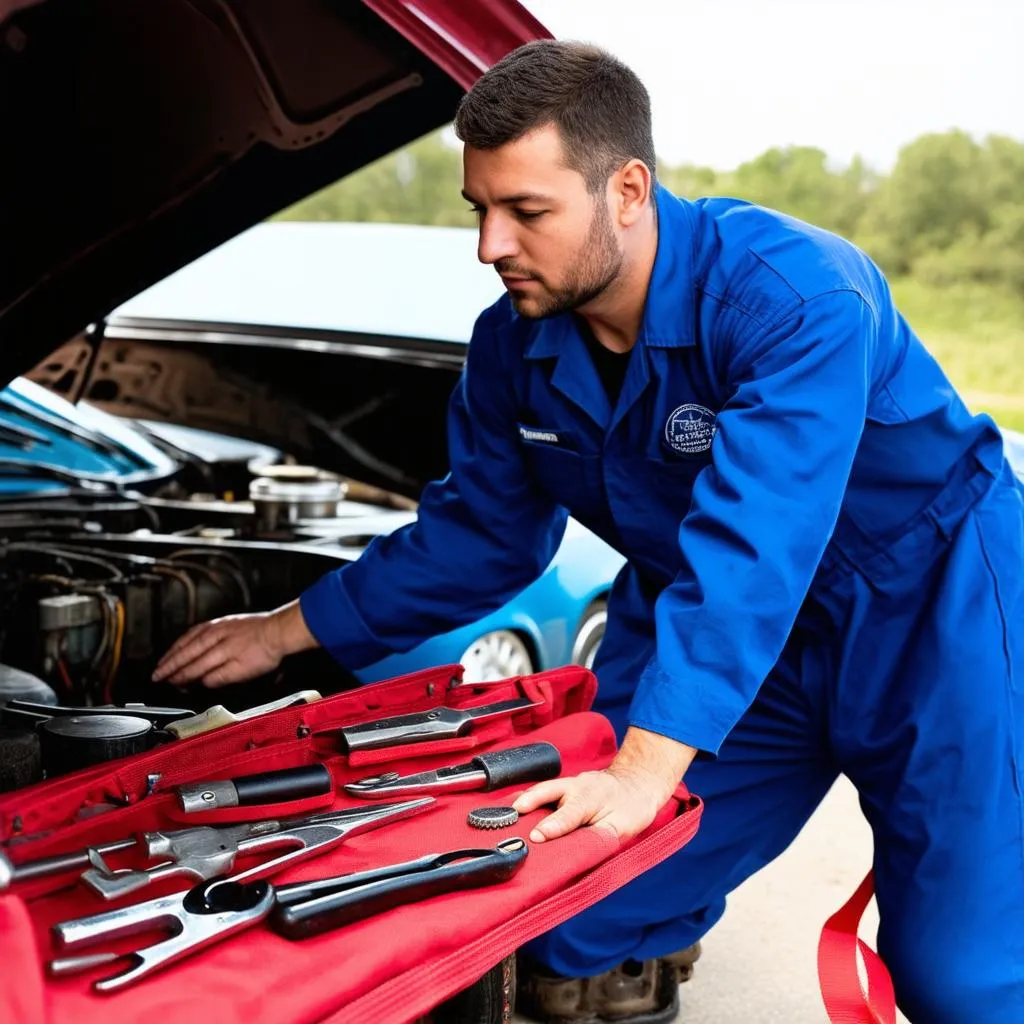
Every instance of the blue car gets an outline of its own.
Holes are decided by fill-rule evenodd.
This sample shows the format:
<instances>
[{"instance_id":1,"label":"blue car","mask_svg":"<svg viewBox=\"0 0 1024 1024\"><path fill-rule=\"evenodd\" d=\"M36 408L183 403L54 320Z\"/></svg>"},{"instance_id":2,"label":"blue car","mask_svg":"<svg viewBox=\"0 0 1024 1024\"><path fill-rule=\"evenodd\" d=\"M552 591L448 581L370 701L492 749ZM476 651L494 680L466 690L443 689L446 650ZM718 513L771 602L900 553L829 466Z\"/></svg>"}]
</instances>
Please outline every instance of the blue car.
<instances>
[{"instance_id":1,"label":"blue car","mask_svg":"<svg viewBox=\"0 0 1024 1024\"><path fill-rule=\"evenodd\" d=\"M27 510L55 521L55 537L14 533L0 566L0 591L12 578L23 593L32 574L78 581L74 586L31 589L33 608L46 628L32 644L5 643L0 661L19 666L55 688L87 697L154 698L144 676L154 657L194 620L285 603L323 572L358 555L370 541L413 520L420 489L446 471L445 408L461 367L475 316L501 292L500 280L476 262L474 231L382 225L280 223L251 229L132 299L4 390L0 403L0 523ZM580 524L570 519L563 542L544 574L514 599L484 618L336 680L322 664L315 669L321 689L386 678L429 666L461 662L470 682L504 678L573 662L590 666L604 630L607 594L623 558ZM120 661L111 671L99 645L115 628L94 585L107 561L129 581L102 580L124 607ZM132 594L125 560L162 580L147 609ZM88 623L77 628L56 615L54 599L74 597ZM308 685L308 671L285 667L298 688ZM220 572L228 584L211 587L210 572ZM90 676L93 661L103 666L102 681ZM238 701L252 703L251 686Z\"/></svg>"}]
</instances>

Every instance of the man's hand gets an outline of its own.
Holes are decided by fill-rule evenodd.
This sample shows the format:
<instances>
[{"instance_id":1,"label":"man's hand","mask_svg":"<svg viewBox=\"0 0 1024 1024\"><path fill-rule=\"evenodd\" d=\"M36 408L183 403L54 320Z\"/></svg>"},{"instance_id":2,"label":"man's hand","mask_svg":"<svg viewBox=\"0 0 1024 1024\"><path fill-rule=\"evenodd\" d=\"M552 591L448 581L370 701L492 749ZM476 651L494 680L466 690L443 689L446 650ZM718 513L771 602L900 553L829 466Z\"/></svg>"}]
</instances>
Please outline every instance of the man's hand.
<instances>
[{"instance_id":1,"label":"man's hand","mask_svg":"<svg viewBox=\"0 0 1024 1024\"><path fill-rule=\"evenodd\" d=\"M557 809L538 823L529 836L532 843L560 837L582 826L591 826L605 830L620 842L630 839L644 830L653 822L658 812L668 801L696 753L696 749L660 735L631 727L613 763L606 769L539 783L520 795L512 804L520 814L528 813L546 804L557 803Z\"/></svg>"},{"instance_id":2,"label":"man's hand","mask_svg":"<svg viewBox=\"0 0 1024 1024\"><path fill-rule=\"evenodd\" d=\"M297 601L271 612L227 616L194 626L174 643L157 664L152 677L155 682L166 681L176 685L199 681L208 687L214 688L247 680L274 670L286 655L315 646L316 641L306 626Z\"/></svg>"},{"instance_id":3,"label":"man's hand","mask_svg":"<svg viewBox=\"0 0 1024 1024\"><path fill-rule=\"evenodd\" d=\"M618 840L623 841L637 835L650 825L662 805L659 788L646 784L643 777L619 776L609 768L601 771L588 771L574 777L555 779L537 784L517 798L513 805L522 815L544 805L557 802L558 809L540 821L530 834L530 841L539 842L560 837L580 827L589 825L606 831Z\"/></svg>"}]
</instances>

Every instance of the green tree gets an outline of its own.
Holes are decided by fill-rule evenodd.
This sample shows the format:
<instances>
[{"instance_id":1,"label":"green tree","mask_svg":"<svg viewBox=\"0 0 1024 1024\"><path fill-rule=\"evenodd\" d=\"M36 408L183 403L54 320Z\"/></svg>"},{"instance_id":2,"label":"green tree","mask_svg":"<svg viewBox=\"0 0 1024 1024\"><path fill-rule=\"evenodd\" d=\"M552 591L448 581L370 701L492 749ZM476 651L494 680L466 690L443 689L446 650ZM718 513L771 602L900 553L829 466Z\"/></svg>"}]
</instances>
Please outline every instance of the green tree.
<instances>
[{"instance_id":1,"label":"green tree","mask_svg":"<svg viewBox=\"0 0 1024 1024\"><path fill-rule=\"evenodd\" d=\"M1024 143L997 135L978 143L963 131L923 135L903 148L890 175L881 177L857 157L845 168L832 168L824 150L805 146L775 147L728 173L697 165L659 165L659 179L671 192L688 197L728 195L769 207L833 231L858 243L893 277L912 275L928 285L939 287L972 282L1024 293ZM461 197L461 155L442 129L340 181L279 215L279 219L405 222L473 227L476 219Z\"/></svg>"},{"instance_id":2,"label":"green tree","mask_svg":"<svg viewBox=\"0 0 1024 1024\"><path fill-rule=\"evenodd\" d=\"M987 194L985 150L964 132L953 131L942 134L925 134L902 149L892 172L881 184L861 227L862 242L894 274L910 272L916 260L932 250L945 250L964 237L978 238L988 229L990 204Z\"/></svg>"},{"instance_id":3,"label":"green tree","mask_svg":"<svg viewBox=\"0 0 1024 1024\"><path fill-rule=\"evenodd\" d=\"M874 176L858 157L845 171L830 171L825 151L812 147L772 148L755 159L740 165L733 174L722 176L718 183L720 191L788 214L845 236L853 235L866 208L875 185Z\"/></svg>"}]
</instances>

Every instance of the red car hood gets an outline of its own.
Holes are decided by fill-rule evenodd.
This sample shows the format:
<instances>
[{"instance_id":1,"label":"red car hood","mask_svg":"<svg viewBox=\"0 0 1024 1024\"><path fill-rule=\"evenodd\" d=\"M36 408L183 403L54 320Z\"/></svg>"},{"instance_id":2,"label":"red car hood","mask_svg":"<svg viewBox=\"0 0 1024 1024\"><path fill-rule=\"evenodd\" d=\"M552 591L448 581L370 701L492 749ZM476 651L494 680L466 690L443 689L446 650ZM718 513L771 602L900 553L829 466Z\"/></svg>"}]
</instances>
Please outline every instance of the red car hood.
<instances>
[{"instance_id":1,"label":"red car hood","mask_svg":"<svg viewBox=\"0 0 1024 1024\"><path fill-rule=\"evenodd\" d=\"M0 162L0 384L37 363L68 338L144 288L276 211L451 120L460 96L484 68L524 41L548 34L515 0L159 0L0 0L0 123L7 158Z\"/></svg>"}]
</instances>

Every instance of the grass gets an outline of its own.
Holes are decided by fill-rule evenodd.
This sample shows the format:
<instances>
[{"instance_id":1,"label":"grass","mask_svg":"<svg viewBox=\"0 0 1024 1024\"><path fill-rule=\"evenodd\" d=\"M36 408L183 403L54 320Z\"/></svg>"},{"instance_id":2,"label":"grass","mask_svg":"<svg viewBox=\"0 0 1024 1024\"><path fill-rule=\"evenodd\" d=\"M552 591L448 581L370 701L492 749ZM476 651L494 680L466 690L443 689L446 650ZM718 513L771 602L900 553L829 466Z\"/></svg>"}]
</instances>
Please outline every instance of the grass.
<instances>
[{"instance_id":1,"label":"grass","mask_svg":"<svg viewBox=\"0 0 1024 1024\"><path fill-rule=\"evenodd\" d=\"M941 289L905 279L893 282L893 291L900 309L923 342L938 360L971 409L976 412L987 412L1002 425L1024 432L1024 297L978 285L961 285Z\"/></svg>"}]
</instances>

